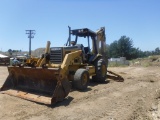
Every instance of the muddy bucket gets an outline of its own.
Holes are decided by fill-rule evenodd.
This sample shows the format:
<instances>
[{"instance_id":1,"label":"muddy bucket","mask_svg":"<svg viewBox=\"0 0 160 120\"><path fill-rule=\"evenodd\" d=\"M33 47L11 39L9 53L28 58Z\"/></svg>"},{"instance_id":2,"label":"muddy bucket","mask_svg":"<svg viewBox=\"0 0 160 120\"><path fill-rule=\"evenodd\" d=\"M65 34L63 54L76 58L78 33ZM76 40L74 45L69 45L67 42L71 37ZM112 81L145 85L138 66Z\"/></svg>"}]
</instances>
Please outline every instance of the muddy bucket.
<instances>
[{"instance_id":1,"label":"muddy bucket","mask_svg":"<svg viewBox=\"0 0 160 120\"><path fill-rule=\"evenodd\" d=\"M9 74L1 89L1 93L7 94L25 99L32 101L34 101L40 103L49 104L53 104L57 102L57 101L61 101L67 96L70 91L70 84L68 80L60 80L59 77L59 72L60 72L59 68L45 68L39 67L35 68L27 67L17 67L9 66L8 68Z\"/></svg>"}]
</instances>

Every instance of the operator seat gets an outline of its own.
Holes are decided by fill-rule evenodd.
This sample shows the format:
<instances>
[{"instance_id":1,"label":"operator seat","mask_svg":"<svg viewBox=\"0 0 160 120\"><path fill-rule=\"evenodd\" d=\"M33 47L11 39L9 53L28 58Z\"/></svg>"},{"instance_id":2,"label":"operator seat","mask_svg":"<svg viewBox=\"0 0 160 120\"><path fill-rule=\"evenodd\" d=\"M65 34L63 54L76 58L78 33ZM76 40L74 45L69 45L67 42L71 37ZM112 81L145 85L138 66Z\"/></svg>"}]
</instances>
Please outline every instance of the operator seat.
<instances>
[{"instance_id":1,"label":"operator seat","mask_svg":"<svg viewBox=\"0 0 160 120\"><path fill-rule=\"evenodd\" d=\"M75 46L76 44L76 42L75 41L71 41L72 46Z\"/></svg>"},{"instance_id":2,"label":"operator seat","mask_svg":"<svg viewBox=\"0 0 160 120\"><path fill-rule=\"evenodd\" d=\"M79 49L82 50L82 56L83 62L87 61L87 53L85 51L85 46L84 48L83 44L77 44L74 46L78 46Z\"/></svg>"}]
</instances>

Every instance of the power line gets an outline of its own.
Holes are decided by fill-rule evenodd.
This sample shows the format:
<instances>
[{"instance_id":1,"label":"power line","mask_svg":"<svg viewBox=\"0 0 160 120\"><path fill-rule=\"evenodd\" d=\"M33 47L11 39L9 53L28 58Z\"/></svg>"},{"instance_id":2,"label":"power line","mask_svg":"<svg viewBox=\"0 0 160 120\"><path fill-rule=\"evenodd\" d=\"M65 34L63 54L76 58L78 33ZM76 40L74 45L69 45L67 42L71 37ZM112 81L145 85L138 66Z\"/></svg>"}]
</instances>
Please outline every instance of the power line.
<instances>
[{"instance_id":1,"label":"power line","mask_svg":"<svg viewBox=\"0 0 160 120\"><path fill-rule=\"evenodd\" d=\"M28 34L29 42L29 55L31 58L31 39L34 38L35 32L37 31L33 30L26 30L26 34Z\"/></svg>"}]
</instances>

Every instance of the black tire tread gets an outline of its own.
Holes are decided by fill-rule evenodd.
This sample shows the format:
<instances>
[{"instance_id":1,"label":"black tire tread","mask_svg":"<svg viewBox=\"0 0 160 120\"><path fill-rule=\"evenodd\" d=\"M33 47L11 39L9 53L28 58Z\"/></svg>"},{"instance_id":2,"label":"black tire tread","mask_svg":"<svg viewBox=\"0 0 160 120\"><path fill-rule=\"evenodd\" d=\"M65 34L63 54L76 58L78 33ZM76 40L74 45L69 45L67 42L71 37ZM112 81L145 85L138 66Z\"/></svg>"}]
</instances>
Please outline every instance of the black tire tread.
<instances>
[{"instance_id":1,"label":"black tire tread","mask_svg":"<svg viewBox=\"0 0 160 120\"><path fill-rule=\"evenodd\" d=\"M77 70L74 76L73 87L80 90L83 90L87 88L89 80L89 74L87 70L85 69L84 69L81 68ZM83 74L87 74L88 80L86 84L84 85L82 85L82 83L81 79Z\"/></svg>"},{"instance_id":2,"label":"black tire tread","mask_svg":"<svg viewBox=\"0 0 160 120\"><path fill-rule=\"evenodd\" d=\"M94 82L98 82L102 83L105 82L107 74L107 71L105 76L102 76L101 72L102 74L102 69L101 71L102 67L101 69L102 65L106 65L106 63L103 59L99 59L96 61L95 62L96 75L92 77L92 79ZM107 69L107 66L106 67Z\"/></svg>"}]
</instances>

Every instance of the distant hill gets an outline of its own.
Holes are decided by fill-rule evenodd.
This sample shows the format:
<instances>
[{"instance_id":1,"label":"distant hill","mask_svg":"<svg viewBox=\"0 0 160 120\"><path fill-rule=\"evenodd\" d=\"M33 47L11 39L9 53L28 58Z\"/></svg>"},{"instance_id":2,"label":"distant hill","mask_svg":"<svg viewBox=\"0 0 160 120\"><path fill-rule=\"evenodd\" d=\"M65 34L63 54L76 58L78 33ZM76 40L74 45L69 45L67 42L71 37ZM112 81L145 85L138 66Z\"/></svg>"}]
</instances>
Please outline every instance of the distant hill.
<instances>
[{"instance_id":1,"label":"distant hill","mask_svg":"<svg viewBox=\"0 0 160 120\"><path fill-rule=\"evenodd\" d=\"M16 52L12 53L12 55L9 54L8 51L4 52L0 51L0 55L1 54L11 57L20 56L25 54L29 54L29 52L27 51ZM40 57L42 53L43 54L45 50L45 48L38 48L36 49L31 51L31 55L35 57Z\"/></svg>"},{"instance_id":2,"label":"distant hill","mask_svg":"<svg viewBox=\"0 0 160 120\"><path fill-rule=\"evenodd\" d=\"M31 52L31 55L37 57L41 57L41 55L45 52L45 48L39 48L35 49L35 50Z\"/></svg>"}]
</instances>

